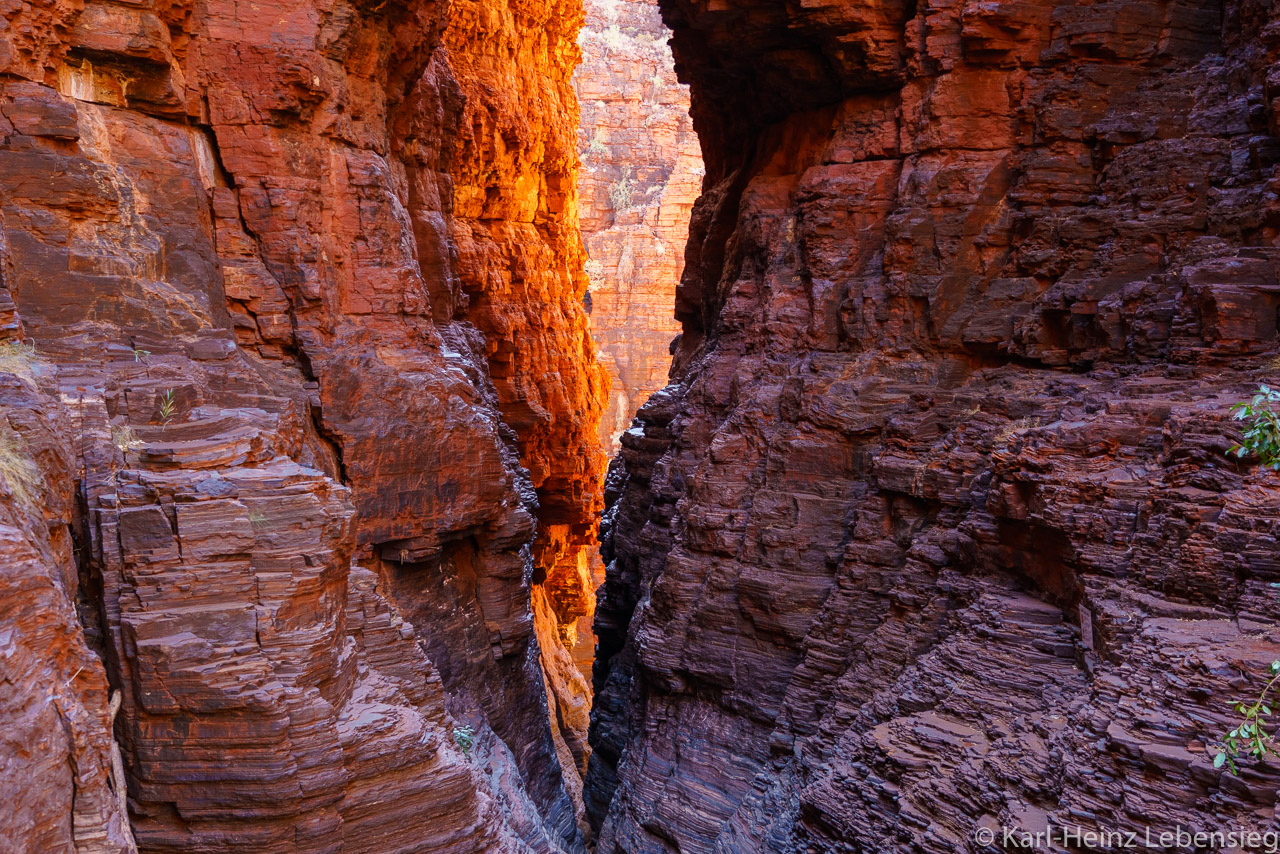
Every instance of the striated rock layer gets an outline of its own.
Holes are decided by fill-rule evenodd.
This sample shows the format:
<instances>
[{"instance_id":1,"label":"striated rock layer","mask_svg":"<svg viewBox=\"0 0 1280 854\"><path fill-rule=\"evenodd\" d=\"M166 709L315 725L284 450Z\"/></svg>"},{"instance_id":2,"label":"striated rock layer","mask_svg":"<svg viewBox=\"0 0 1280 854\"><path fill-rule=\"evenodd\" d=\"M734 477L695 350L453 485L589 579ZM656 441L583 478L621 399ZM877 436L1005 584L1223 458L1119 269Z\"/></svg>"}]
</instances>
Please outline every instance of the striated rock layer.
<instances>
[{"instance_id":1,"label":"striated rock layer","mask_svg":"<svg viewBox=\"0 0 1280 854\"><path fill-rule=\"evenodd\" d=\"M627 428L640 404L667 382L671 358L670 342L681 329L673 314L674 293L683 270L690 214L705 171L689 111L689 92L676 78L668 41L670 34L660 18L656 0L586 0L586 22L579 38L584 58L573 79L582 112L578 141L582 164L578 179L582 233L589 258L591 330L612 381L609 400L600 427L601 442L615 454L619 449L618 436Z\"/></svg>"},{"instance_id":2,"label":"striated rock layer","mask_svg":"<svg viewBox=\"0 0 1280 854\"><path fill-rule=\"evenodd\" d=\"M0 835L8 851L101 853L136 852L128 821L121 753L110 732L122 695L109 698L101 663L85 640L76 612L82 580L77 570L71 524L75 514L74 456L68 442L68 414L59 401L51 367L34 358L20 342L22 332L0 269L0 310L7 334L0 346L0 393L5 401L0 426L0 598L5 604L7 618L0 634L0 671L5 683L0 700L0 786L7 809L0 816Z\"/></svg>"},{"instance_id":3,"label":"striated rock layer","mask_svg":"<svg viewBox=\"0 0 1280 854\"><path fill-rule=\"evenodd\" d=\"M589 690L563 645L593 595L583 567L593 542L602 458L595 431L607 384L588 335L572 173L576 120L570 84L579 12L556 2L489 4L406 2L69 2L14 3L0 10L0 307L6 333L35 343L0 354L2 412L38 462L45 517L23 505L13 472L0 469L9 570L3 678L19 692L5 707L4 792L19 804L5 838L20 850L130 851L121 784L141 852L583 851L579 794ZM113 724L124 768L114 770L108 683L122 701ZM22 747L37 736L50 748L39 756Z\"/></svg>"},{"instance_id":4,"label":"striated rock layer","mask_svg":"<svg viewBox=\"0 0 1280 854\"><path fill-rule=\"evenodd\" d=\"M1229 728L1230 703L1260 691L1268 663L1279 657L1280 477L1224 456L1233 439L1228 407L1277 374L1278 261L1277 10L1254 0L830 3L662 0L707 160L708 188L697 204L677 308L683 327L671 383L643 407L609 482L605 550L611 568L597 610L596 701L586 799L602 852L979 851L975 828L1073 826L1110 831L1274 829L1280 764L1246 763L1238 779L1212 767L1209 745Z\"/></svg>"}]
</instances>

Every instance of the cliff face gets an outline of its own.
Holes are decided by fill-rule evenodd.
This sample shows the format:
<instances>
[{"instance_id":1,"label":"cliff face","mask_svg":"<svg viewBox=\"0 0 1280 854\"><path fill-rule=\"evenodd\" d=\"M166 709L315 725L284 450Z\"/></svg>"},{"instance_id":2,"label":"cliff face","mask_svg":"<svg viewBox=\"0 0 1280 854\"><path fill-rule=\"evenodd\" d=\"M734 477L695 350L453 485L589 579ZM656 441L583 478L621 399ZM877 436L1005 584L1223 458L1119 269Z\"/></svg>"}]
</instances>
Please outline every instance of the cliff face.
<instances>
[{"instance_id":1,"label":"cliff face","mask_svg":"<svg viewBox=\"0 0 1280 854\"><path fill-rule=\"evenodd\" d=\"M1275 375L1280 279L1277 226L1276 10L1258 2L967 2L778 4L663 0L681 77L692 84L694 120L707 155L708 189L698 202L677 305L683 328L671 384L641 408L642 429L626 433L604 520L610 575L599 599L595 705L587 798L603 851L976 851L975 827L1073 825L1111 830L1273 827L1280 773L1274 761L1246 766L1238 779L1213 769L1206 745L1229 729L1230 703L1256 694L1280 645L1275 546L1280 530L1280 479L1223 455L1232 440L1227 407Z\"/></svg>"},{"instance_id":2,"label":"cliff face","mask_svg":"<svg viewBox=\"0 0 1280 854\"><path fill-rule=\"evenodd\" d=\"M140 851L578 851L582 846L576 807L588 691L563 644L591 597L582 567L600 500L596 425L606 385L587 335L572 177L574 119L570 81L577 16L559 4L313 2L17 3L0 12L0 282L9 337L33 340L40 384L23 383L33 357L24 347L1 361L5 415L43 475L44 517L23 510L8 469L6 585L51 604L14 618L19 655L49 645L55 664L5 658L5 678L48 700L3 712L54 746L49 756L27 760L49 787L5 775L6 795L24 805L16 839L35 851L60 842L72 813L76 851L131 850L112 769L111 710L95 646L123 703L114 721ZM77 602L85 630L69 622Z\"/></svg>"},{"instance_id":3,"label":"cliff face","mask_svg":"<svg viewBox=\"0 0 1280 854\"><path fill-rule=\"evenodd\" d=\"M573 79L582 112L578 142L582 162L579 185L582 234L589 258L591 327L603 362L613 381L600 430L601 442L616 454L619 434L628 428L640 403L666 384L671 360L670 344L680 328L673 314L674 292L683 270L689 218L705 170L689 113L688 87L680 84L673 70L667 30L660 17L655 0L587 0L585 25L579 38L584 58Z\"/></svg>"},{"instance_id":4,"label":"cliff face","mask_svg":"<svg viewBox=\"0 0 1280 854\"><path fill-rule=\"evenodd\" d=\"M69 415L59 402L50 366L32 358L15 339L21 331L9 304L0 308L7 338L0 346L0 392L5 402L0 428L0 593L7 615L0 641L0 670L6 685L0 700L0 753L4 758L1 785L7 807L0 819L0 836L13 851L121 852L134 850L124 798L125 784L119 749L111 736L112 717L119 707L109 702L107 680L81 628L75 609L81 582L70 525L75 515L74 454L67 440Z\"/></svg>"}]
</instances>

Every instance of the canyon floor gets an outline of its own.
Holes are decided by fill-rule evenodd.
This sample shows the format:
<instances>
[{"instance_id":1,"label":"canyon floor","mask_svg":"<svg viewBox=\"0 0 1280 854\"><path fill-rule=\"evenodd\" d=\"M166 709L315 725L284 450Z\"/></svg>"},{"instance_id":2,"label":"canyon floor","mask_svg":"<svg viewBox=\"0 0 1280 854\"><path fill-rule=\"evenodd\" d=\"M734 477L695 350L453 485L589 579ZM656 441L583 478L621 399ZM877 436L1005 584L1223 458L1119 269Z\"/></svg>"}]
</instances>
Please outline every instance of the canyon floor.
<instances>
[{"instance_id":1,"label":"canyon floor","mask_svg":"<svg viewBox=\"0 0 1280 854\"><path fill-rule=\"evenodd\" d=\"M0 796L0 852L100 854L482 854L708 854L1276 849L1280 763L1271 736L1280 653L1280 473L1269 466L1280 420L1280 257L1280 6L1267 0L586 0L0 0Z\"/></svg>"}]
</instances>

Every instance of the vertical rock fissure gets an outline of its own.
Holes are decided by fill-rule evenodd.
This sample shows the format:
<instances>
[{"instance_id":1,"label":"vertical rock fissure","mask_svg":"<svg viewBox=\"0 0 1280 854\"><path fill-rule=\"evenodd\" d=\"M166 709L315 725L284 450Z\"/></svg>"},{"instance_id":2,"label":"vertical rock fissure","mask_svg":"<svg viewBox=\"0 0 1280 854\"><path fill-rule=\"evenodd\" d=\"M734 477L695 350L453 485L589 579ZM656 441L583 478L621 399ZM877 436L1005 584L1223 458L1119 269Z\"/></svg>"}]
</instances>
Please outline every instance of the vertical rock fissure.
<instances>
[{"instance_id":1,"label":"vertical rock fissure","mask_svg":"<svg viewBox=\"0 0 1280 854\"><path fill-rule=\"evenodd\" d=\"M586 20L578 39L584 57L573 78L581 115L578 131L579 205L589 287L585 301L600 359L613 381L600 428L600 442L612 457L632 440L627 432L640 405L665 386L680 325L676 317L676 290L684 269L685 247L690 238L690 216L706 170L689 111L689 89L677 79L666 28L655 0L585 0ZM620 603L595 597L591 614L579 618L577 662L584 674L602 673L615 649ZM587 785L583 792L587 817L598 829L603 810L600 787ZM593 557L590 569L593 588L603 589L606 560L610 574L618 571L606 542L602 560ZM604 743L604 755L591 755L588 769L611 766L617 758ZM611 476L606 498L612 503L618 485ZM596 752L603 742L593 737Z\"/></svg>"}]
</instances>

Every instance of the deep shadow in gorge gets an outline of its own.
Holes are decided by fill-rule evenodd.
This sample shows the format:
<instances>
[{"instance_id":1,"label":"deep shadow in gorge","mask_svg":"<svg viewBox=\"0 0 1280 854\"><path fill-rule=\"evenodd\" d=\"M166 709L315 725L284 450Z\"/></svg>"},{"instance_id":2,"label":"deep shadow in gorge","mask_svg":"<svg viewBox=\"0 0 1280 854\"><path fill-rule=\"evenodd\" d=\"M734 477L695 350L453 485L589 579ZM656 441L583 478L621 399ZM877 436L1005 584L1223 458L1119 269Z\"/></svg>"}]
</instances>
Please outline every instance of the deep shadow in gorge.
<instances>
[{"instance_id":1,"label":"deep shadow in gorge","mask_svg":"<svg viewBox=\"0 0 1280 854\"><path fill-rule=\"evenodd\" d=\"M683 327L669 386L648 400L611 470L602 532L608 578L598 597L595 696L586 800L601 854L688 851L978 851L975 829L1070 827L1117 832L1271 827L1280 777L1274 759L1248 765L1238 778L1213 768L1214 741L1230 728L1231 702L1255 695L1280 648L1273 545L1280 530L1280 489L1274 475L1227 457L1230 406L1276 375L1276 94L1265 72L1275 60L1274 10L1258 2L938 3L807 4L802 8L739 0L713 4L661 0L708 168L676 304Z\"/></svg>"},{"instance_id":2,"label":"deep shadow in gorge","mask_svg":"<svg viewBox=\"0 0 1280 854\"><path fill-rule=\"evenodd\" d=\"M579 106L579 209L589 286L585 303L600 364L610 376L609 395L599 425L600 444L611 454L618 448L618 436L628 428L641 402L666 384L671 362L672 341L679 328L673 309L675 291L681 272L691 210L704 172L689 110L689 91L676 80L666 29L654 0L587 0L584 25L577 39L583 56L572 79ZM570 647L583 674L590 680L596 643L593 597L590 612L580 615ZM593 593L604 581L604 565L594 553L588 567Z\"/></svg>"}]
</instances>

